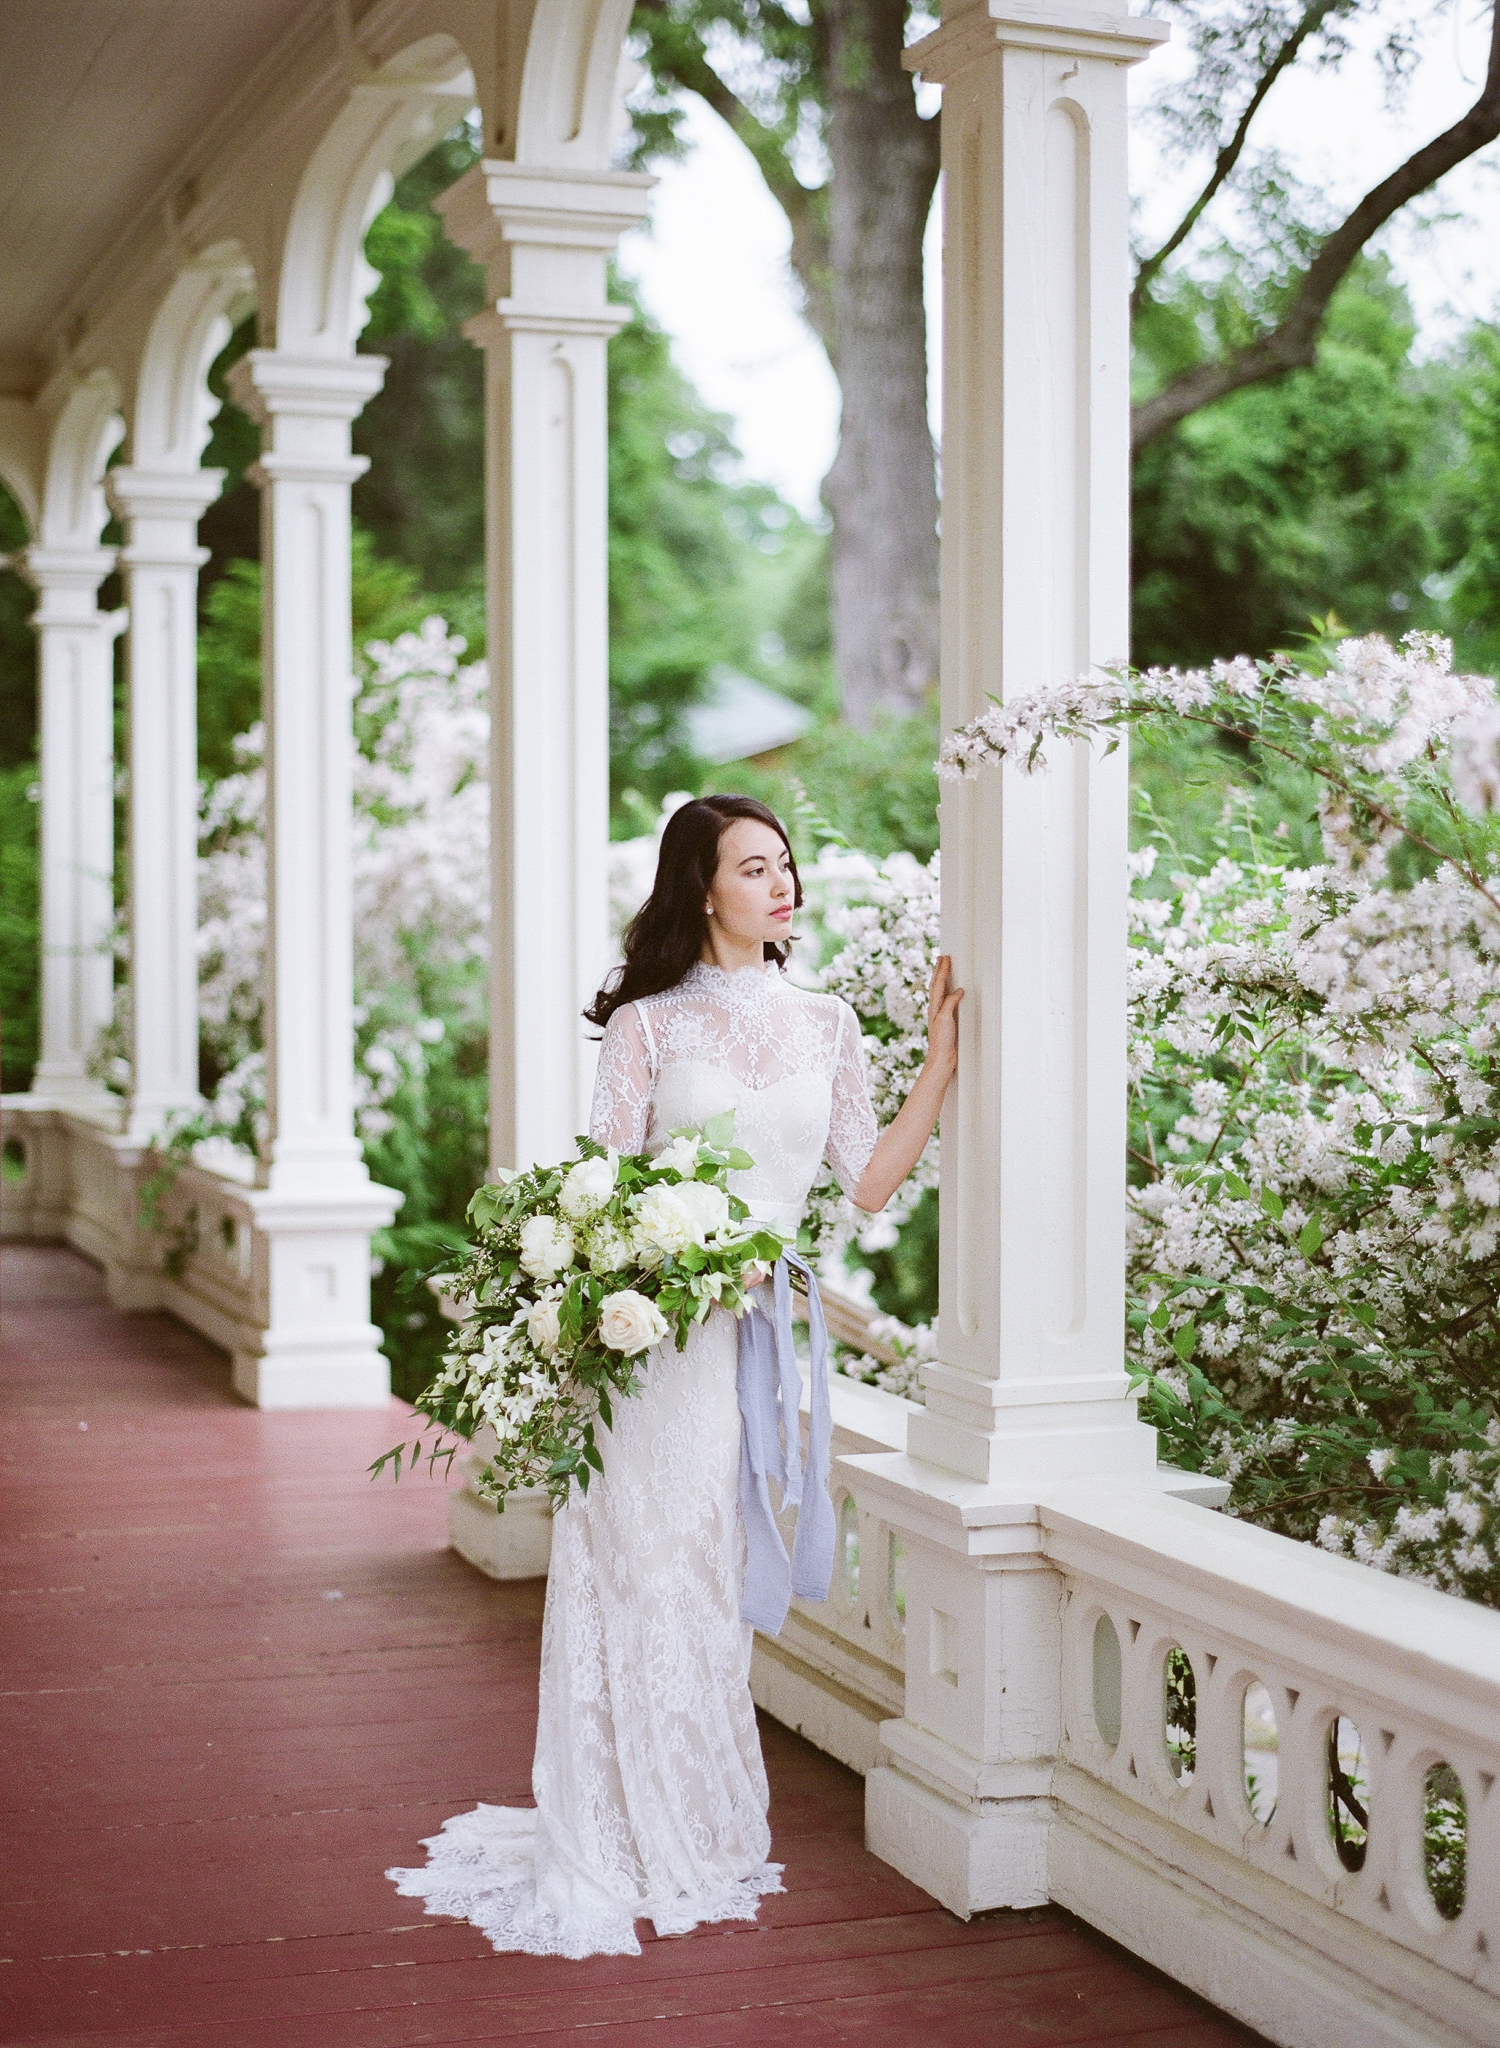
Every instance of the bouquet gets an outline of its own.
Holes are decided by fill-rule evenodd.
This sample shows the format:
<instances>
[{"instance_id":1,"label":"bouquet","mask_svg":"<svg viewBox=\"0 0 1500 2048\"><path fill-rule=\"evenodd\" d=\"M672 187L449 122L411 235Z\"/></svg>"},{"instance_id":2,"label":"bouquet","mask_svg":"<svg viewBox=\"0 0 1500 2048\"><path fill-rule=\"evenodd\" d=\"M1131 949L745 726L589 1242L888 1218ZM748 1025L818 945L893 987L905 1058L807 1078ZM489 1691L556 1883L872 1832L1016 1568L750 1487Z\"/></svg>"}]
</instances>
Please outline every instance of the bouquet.
<instances>
[{"instance_id":1,"label":"bouquet","mask_svg":"<svg viewBox=\"0 0 1500 2048\"><path fill-rule=\"evenodd\" d=\"M679 1132L657 1156L620 1154L581 1136L572 1160L506 1173L477 1190L467 1214L478 1235L459 1267L443 1274L444 1291L468 1310L437 1376L413 1403L437 1434L395 1447L370 1466L372 1475L409 1461L448 1459L483 1427L492 1431L497 1448L470 1483L500 1510L510 1492L544 1483L555 1507L602 1468L595 1423L612 1427L613 1401L639 1392L642 1356L671 1334L679 1349L716 1304L737 1315L786 1247L779 1233L751 1222L746 1205L727 1190L727 1174L754 1165L733 1143L733 1111Z\"/></svg>"}]
</instances>

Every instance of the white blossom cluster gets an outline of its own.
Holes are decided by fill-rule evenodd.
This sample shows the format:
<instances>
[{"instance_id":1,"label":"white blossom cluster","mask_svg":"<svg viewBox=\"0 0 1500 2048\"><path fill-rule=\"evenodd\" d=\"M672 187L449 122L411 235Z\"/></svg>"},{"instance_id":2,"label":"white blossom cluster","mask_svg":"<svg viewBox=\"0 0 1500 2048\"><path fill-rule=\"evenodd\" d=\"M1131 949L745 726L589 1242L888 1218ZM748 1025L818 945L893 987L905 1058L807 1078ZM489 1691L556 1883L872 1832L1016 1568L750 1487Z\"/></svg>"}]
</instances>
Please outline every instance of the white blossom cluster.
<instances>
[{"instance_id":1,"label":"white blossom cluster","mask_svg":"<svg viewBox=\"0 0 1500 2048\"><path fill-rule=\"evenodd\" d=\"M465 645L436 617L392 644L372 642L363 652L355 704L353 891L357 1129L365 1141L391 1130L404 1088L421 1085L429 1048L457 1025L482 1018L489 904L488 717L484 666L460 661ZM200 1019L204 1047L225 1076L191 1133L211 1132L256 1150L265 1136L265 1066L262 1043L266 916L264 731L259 724L235 740L236 770L201 794L199 881ZM115 1056L116 1085L129 1081Z\"/></svg>"},{"instance_id":2,"label":"white blossom cluster","mask_svg":"<svg viewBox=\"0 0 1500 2048\"><path fill-rule=\"evenodd\" d=\"M841 1346L836 1368L844 1375L923 1405L926 1399L920 1376L923 1365L938 1357L938 1331L936 1323L908 1326L892 1315L873 1318L868 1327L869 1337L897 1353L896 1362Z\"/></svg>"},{"instance_id":3,"label":"white blossom cluster","mask_svg":"<svg viewBox=\"0 0 1500 2048\"><path fill-rule=\"evenodd\" d=\"M1130 982L1134 1145L1140 1184L1131 1192L1130 1265L1137 1363L1159 1383L1152 1419L1167 1430L1169 1451L1235 1480L1239 1507L1369 1561L1491 1600L1500 1597L1500 1456L1491 1416L1500 1356L1500 919L1490 901L1450 867L1400 892L1342 866L1295 872L1258 858L1250 844L1203 875L1174 876L1170 895L1136 900Z\"/></svg>"},{"instance_id":4,"label":"white blossom cluster","mask_svg":"<svg viewBox=\"0 0 1500 2048\"><path fill-rule=\"evenodd\" d=\"M819 975L820 986L848 1001L861 1021L874 1112L882 1127L895 1117L921 1070L927 1049L926 1014L928 991L941 943L939 853L925 863L901 851L878 863L846 849L824 847L809 879L807 895L817 889L829 956ZM938 1182L939 1140L934 1133L910 1177L877 1217L865 1218L828 1181L815 1190L808 1209L815 1245L832 1278L851 1239L866 1253L889 1247L925 1192Z\"/></svg>"},{"instance_id":5,"label":"white blossom cluster","mask_svg":"<svg viewBox=\"0 0 1500 2048\"><path fill-rule=\"evenodd\" d=\"M1284 658L1259 663L1240 656L1192 672L1158 667L1136 674L1121 663L998 702L942 741L937 767L941 779L957 780L1008 760L1029 771L1045 765L1048 740L1091 737L1148 716L1175 713L1251 733L1264 733L1267 712L1275 716L1279 733L1285 713L1303 710L1313 740L1345 749L1350 762L1366 773L1386 776L1410 767L1433 746L1451 749L1451 773L1460 800L1476 811L1496 809L1500 788L1500 712L1492 679L1454 673L1451 643L1437 635L1413 632L1396 649L1380 635L1344 641L1335 648L1326 670L1298 666Z\"/></svg>"}]
</instances>

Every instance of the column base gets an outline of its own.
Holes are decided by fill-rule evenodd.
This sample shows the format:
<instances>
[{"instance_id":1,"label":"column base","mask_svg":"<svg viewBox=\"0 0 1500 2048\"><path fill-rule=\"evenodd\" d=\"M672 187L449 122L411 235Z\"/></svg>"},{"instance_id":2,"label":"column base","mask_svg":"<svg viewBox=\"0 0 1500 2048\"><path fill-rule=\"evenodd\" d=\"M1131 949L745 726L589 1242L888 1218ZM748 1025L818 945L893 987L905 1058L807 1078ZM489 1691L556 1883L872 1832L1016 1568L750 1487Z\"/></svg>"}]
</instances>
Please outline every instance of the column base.
<instances>
[{"instance_id":1,"label":"column base","mask_svg":"<svg viewBox=\"0 0 1500 2048\"><path fill-rule=\"evenodd\" d=\"M232 1386L239 1398L261 1409L348 1408L383 1408L391 1398L389 1362L380 1350L381 1331L367 1323L362 1330L336 1333L330 1337L314 1332L283 1334L267 1331L261 1352L236 1351L232 1366Z\"/></svg>"},{"instance_id":2,"label":"column base","mask_svg":"<svg viewBox=\"0 0 1500 2048\"><path fill-rule=\"evenodd\" d=\"M961 1918L989 1909L1034 1907L1048 1902L1047 1859L1053 1809L1049 1798L1027 1797L985 1802L977 1809L961 1806L886 1764L866 1775L865 1846Z\"/></svg>"},{"instance_id":3,"label":"column base","mask_svg":"<svg viewBox=\"0 0 1500 2048\"><path fill-rule=\"evenodd\" d=\"M259 1335L233 1352L232 1383L238 1397L261 1408L382 1408L390 1398L389 1364L380 1349L381 1333L369 1320L370 1233L391 1223L402 1199L398 1193L364 1181L344 1188L290 1195L274 1188L246 1192L253 1223L251 1258L253 1292L258 1305Z\"/></svg>"},{"instance_id":4,"label":"column base","mask_svg":"<svg viewBox=\"0 0 1500 2048\"><path fill-rule=\"evenodd\" d=\"M118 1121L122 1098L111 1093L102 1082L69 1066L50 1067L43 1061L34 1069L28 1093L42 1106L56 1105L81 1114L94 1113L102 1119L106 1116Z\"/></svg>"},{"instance_id":5,"label":"column base","mask_svg":"<svg viewBox=\"0 0 1500 2048\"><path fill-rule=\"evenodd\" d=\"M1138 1421L1138 1400L1124 1372L990 1382L935 1361L922 1370L927 1404L910 1417L906 1449L915 1458L988 1487L1032 1487L1084 1475L1149 1478L1156 1465L1156 1432Z\"/></svg>"},{"instance_id":6,"label":"column base","mask_svg":"<svg viewBox=\"0 0 1500 2048\"><path fill-rule=\"evenodd\" d=\"M493 1579L505 1581L546 1576L549 1567L552 1530L550 1505L544 1489L529 1489L511 1498L503 1514L465 1488L448 1494L448 1526L450 1547L466 1561Z\"/></svg>"}]
</instances>

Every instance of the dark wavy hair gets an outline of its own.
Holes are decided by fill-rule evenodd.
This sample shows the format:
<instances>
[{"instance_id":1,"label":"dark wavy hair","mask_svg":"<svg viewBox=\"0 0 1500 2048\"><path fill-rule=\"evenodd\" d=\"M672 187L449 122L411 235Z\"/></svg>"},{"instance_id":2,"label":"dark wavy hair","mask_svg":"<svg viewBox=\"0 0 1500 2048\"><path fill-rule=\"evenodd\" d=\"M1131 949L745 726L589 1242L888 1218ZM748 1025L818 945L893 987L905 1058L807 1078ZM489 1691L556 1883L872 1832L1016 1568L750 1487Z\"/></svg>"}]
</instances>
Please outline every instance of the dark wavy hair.
<instances>
[{"instance_id":1,"label":"dark wavy hair","mask_svg":"<svg viewBox=\"0 0 1500 2048\"><path fill-rule=\"evenodd\" d=\"M790 859L796 908L802 906L803 894L790 842L780 821L766 805L748 796L713 794L684 803L671 816L662 835L653 890L624 933L624 965L612 972L583 1016L602 1028L617 1008L631 1001L675 987L701 957L708 929L706 902L718 865L720 841L729 824L747 818L769 826L781 839ZM791 947L765 942L764 957L785 967Z\"/></svg>"}]
</instances>

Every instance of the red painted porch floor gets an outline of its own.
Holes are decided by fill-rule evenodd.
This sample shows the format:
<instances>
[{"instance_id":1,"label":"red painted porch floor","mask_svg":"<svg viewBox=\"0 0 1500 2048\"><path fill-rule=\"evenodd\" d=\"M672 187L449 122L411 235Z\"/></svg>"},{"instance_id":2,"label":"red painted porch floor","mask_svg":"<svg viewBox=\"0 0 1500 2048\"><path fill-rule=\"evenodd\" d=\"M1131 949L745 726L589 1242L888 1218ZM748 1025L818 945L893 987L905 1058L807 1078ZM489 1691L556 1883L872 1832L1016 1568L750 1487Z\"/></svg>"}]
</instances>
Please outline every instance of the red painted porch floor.
<instances>
[{"instance_id":1,"label":"red painted porch floor","mask_svg":"<svg viewBox=\"0 0 1500 2048\"><path fill-rule=\"evenodd\" d=\"M386 1865L421 1861L419 1839L477 1801L527 1801L543 1584L493 1585L446 1550L443 1489L429 1482L371 1485L364 1466L402 1432L403 1412L260 1415L231 1399L224 1358L172 1320L111 1311L94 1268L62 1249L8 1248L3 1263L3 1659L4 1863L0 1883L0 2042L182 2048L408 2048L408 2044L609 2042L611 2048L888 2048L1121 2043L1226 2048L1254 2037L1053 1908L958 1921L862 1848L859 1778L765 1720L776 1852L786 1863L787 1895L766 1900L758 1920L657 1943L643 1927L643 1956L574 1962L495 1954L473 1928L419 1915L381 1876Z\"/></svg>"}]
</instances>

